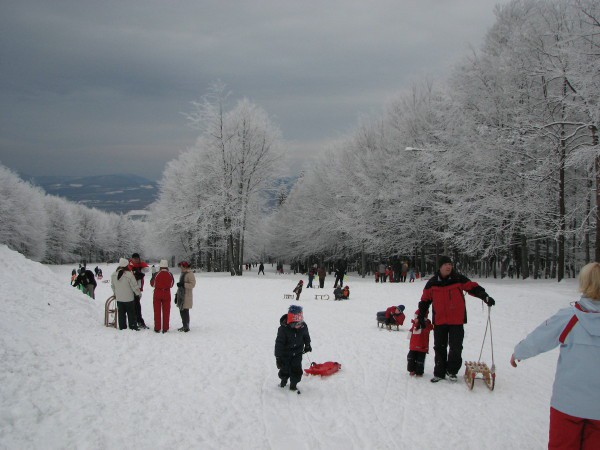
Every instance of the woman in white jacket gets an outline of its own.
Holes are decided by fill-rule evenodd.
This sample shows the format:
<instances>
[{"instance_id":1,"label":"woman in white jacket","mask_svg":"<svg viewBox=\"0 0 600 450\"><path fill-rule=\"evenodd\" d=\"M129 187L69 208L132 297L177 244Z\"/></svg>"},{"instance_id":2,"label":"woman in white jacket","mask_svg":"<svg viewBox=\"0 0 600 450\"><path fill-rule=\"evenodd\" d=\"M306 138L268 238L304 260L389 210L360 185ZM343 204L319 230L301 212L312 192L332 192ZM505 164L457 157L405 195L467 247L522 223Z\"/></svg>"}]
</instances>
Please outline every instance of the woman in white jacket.
<instances>
[{"instance_id":1,"label":"woman in white jacket","mask_svg":"<svg viewBox=\"0 0 600 450\"><path fill-rule=\"evenodd\" d=\"M600 449L600 263L590 263L581 270L579 280L582 297L568 308L561 309L553 316L545 321L515 347L511 360L511 365L517 368L517 361L529 358L550 350L560 345L560 351L551 400L550 416L549 449Z\"/></svg>"},{"instance_id":2,"label":"woman in white jacket","mask_svg":"<svg viewBox=\"0 0 600 450\"><path fill-rule=\"evenodd\" d=\"M129 269L129 261L124 258L120 258L118 269L111 275L111 287L116 298L117 303L119 330L127 329L127 321L129 324L129 328L138 331L137 320L135 309L134 296L142 296L134 275Z\"/></svg>"}]
</instances>

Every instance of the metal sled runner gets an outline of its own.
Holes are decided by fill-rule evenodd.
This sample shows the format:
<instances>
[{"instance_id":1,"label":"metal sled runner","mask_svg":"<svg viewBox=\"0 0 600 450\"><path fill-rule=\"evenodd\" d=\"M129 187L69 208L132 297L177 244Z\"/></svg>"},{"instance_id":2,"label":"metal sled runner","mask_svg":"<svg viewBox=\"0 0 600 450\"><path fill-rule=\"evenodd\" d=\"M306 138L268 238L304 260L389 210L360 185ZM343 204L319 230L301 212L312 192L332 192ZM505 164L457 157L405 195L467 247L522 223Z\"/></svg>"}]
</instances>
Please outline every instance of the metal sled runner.
<instances>
[{"instance_id":1,"label":"metal sled runner","mask_svg":"<svg viewBox=\"0 0 600 450\"><path fill-rule=\"evenodd\" d=\"M112 327L117 328L118 326L117 324L118 314L116 298L115 296L111 296L106 300L105 305L105 318L104 323L106 327Z\"/></svg>"}]
</instances>

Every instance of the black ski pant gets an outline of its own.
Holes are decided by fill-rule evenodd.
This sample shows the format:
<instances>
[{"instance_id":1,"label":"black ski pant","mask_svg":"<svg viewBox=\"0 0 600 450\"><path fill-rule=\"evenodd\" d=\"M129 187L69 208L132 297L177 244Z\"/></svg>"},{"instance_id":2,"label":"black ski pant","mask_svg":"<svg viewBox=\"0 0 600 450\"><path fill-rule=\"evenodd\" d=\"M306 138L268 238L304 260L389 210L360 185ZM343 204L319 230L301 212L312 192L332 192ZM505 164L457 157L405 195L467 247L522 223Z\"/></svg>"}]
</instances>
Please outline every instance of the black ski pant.
<instances>
[{"instance_id":1,"label":"black ski pant","mask_svg":"<svg viewBox=\"0 0 600 450\"><path fill-rule=\"evenodd\" d=\"M145 326L145 324L144 320L142 316L141 305L141 296L140 296L135 295L134 298L136 316L138 321L138 325L141 325Z\"/></svg>"},{"instance_id":2,"label":"black ski pant","mask_svg":"<svg viewBox=\"0 0 600 450\"><path fill-rule=\"evenodd\" d=\"M261 271L263 275L265 275L264 271L264 267L263 269L259 269L258 274L259 276L261 273Z\"/></svg>"},{"instance_id":3,"label":"black ski pant","mask_svg":"<svg viewBox=\"0 0 600 450\"><path fill-rule=\"evenodd\" d=\"M289 378L291 387L295 387L299 383L301 379L303 374L302 363L302 354L289 357L283 357L282 366L278 374L279 378L286 381L286 383Z\"/></svg>"},{"instance_id":4,"label":"black ski pant","mask_svg":"<svg viewBox=\"0 0 600 450\"><path fill-rule=\"evenodd\" d=\"M127 328L127 323L129 323L129 328L133 329L138 327L137 322L137 317L135 309L134 301L127 302L123 302L117 301L118 321L119 329L122 330Z\"/></svg>"},{"instance_id":5,"label":"black ski pant","mask_svg":"<svg viewBox=\"0 0 600 450\"><path fill-rule=\"evenodd\" d=\"M184 329L189 329L190 317L189 313L189 309L181 309L180 311L180 315L182 320L182 324Z\"/></svg>"},{"instance_id":6,"label":"black ski pant","mask_svg":"<svg viewBox=\"0 0 600 450\"><path fill-rule=\"evenodd\" d=\"M410 350L407 356L407 369L410 373L414 373L416 375L424 375L424 368L426 353L412 350Z\"/></svg>"},{"instance_id":7,"label":"black ski pant","mask_svg":"<svg viewBox=\"0 0 600 450\"><path fill-rule=\"evenodd\" d=\"M343 275L341 276L336 276L336 277L333 288L337 287L337 284L339 280L339 286L342 287L343 287L343 280L344 276Z\"/></svg>"},{"instance_id":8,"label":"black ski pant","mask_svg":"<svg viewBox=\"0 0 600 450\"><path fill-rule=\"evenodd\" d=\"M319 277L319 286L322 290L324 288L325 278L326 277Z\"/></svg>"},{"instance_id":9,"label":"black ski pant","mask_svg":"<svg viewBox=\"0 0 600 450\"><path fill-rule=\"evenodd\" d=\"M434 376L445 379L446 373L456 375L459 371L462 364L462 347L464 336L464 325L436 325L434 329L434 343L435 359Z\"/></svg>"}]
</instances>

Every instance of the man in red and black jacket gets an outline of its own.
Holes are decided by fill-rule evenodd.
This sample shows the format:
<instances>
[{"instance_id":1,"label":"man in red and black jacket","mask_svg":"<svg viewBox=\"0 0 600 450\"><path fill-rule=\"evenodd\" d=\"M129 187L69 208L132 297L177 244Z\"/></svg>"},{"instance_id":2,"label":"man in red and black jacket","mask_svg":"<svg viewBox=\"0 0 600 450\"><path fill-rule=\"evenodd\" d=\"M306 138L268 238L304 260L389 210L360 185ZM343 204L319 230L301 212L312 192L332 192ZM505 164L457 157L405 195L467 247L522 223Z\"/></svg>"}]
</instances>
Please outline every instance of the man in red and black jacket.
<instances>
[{"instance_id":1,"label":"man in red and black jacket","mask_svg":"<svg viewBox=\"0 0 600 450\"><path fill-rule=\"evenodd\" d=\"M462 364L462 347L464 335L464 325L467 321L467 313L463 291L481 299L490 307L494 305L495 301L487 295L485 289L461 274L454 271L452 260L446 256L441 256L438 261L438 271L427 283L423 291L419 307L419 327L424 328L426 315L431 304L433 311L435 362L434 375L430 382L437 382L447 377L451 381L456 381L458 372Z\"/></svg>"}]
</instances>

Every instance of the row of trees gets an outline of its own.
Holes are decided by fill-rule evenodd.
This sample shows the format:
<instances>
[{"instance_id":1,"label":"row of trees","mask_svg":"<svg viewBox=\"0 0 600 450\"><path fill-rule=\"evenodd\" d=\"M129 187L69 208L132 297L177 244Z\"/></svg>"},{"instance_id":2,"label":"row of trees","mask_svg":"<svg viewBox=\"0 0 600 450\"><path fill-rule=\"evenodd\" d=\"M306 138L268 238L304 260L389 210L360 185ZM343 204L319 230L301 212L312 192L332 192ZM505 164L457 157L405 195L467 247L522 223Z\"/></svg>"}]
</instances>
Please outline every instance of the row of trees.
<instances>
[{"instance_id":1,"label":"row of trees","mask_svg":"<svg viewBox=\"0 0 600 450\"><path fill-rule=\"evenodd\" d=\"M16 174L0 164L0 242L33 260L53 264L59 264L86 261L116 261L120 257L131 255L135 251L141 251L143 238L146 233L144 223L130 220L124 216L106 213L71 202L58 197L45 194L42 190L24 181Z\"/></svg>"},{"instance_id":2,"label":"row of trees","mask_svg":"<svg viewBox=\"0 0 600 450\"><path fill-rule=\"evenodd\" d=\"M510 263L524 276L556 276L560 282L567 270L600 256L592 254L594 227L599 226L596 189L600 169L597 133L600 115L600 10L598 0L517 0L496 9L497 19L480 50L465 58L442 87L426 81L390 102L382 116L362 123L343 143L327 153L305 173L271 221L273 252L286 258L356 259L361 255L363 268L368 257L382 260L394 255L404 255L423 264L441 252L452 254L482 271L482 261L506 270Z\"/></svg>"}]
</instances>

